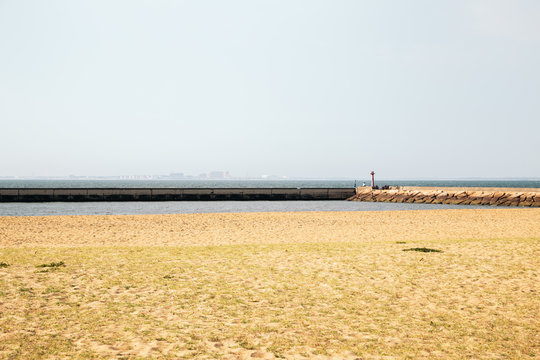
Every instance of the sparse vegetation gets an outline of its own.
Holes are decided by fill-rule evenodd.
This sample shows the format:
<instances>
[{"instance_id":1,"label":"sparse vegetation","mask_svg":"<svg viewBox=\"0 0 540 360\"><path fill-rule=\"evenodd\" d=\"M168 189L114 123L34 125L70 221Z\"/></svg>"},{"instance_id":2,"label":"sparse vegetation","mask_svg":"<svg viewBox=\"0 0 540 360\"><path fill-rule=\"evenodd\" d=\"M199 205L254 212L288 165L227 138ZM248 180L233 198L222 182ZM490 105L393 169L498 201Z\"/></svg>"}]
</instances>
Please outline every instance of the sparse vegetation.
<instances>
[{"instance_id":1,"label":"sparse vegetation","mask_svg":"<svg viewBox=\"0 0 540 360\"><path fill-rule=\"evenodd\" d=\"M430 252L434 252L438 253L442 252L441 250L433 249L422 247L419 247L415 248L403 249L403 251L412 251L423 252L427 253Z\"/></svg>"},{"instance_id":2,"label":"sparse vegetation","mask_svg":"<svg viewBox=\"0 0 540 360\"><path fill-rule=\"evenodd\" d=\"M65 263L62 261L58 262L53 262L46 264L37 265L36 267L39 268L56 268L65 266Z\"/></svg>"},{"instance_id":3,"label":"sparse vegetation","mask_svg":"<svg viewBox=\"0 0 540 360\"><path fill-rule=\"evenodd\" d=\"M10 264L4 262L0 262L0 268L6 268L10 266Z\"/></svg>"},{"instance_id":4,"label":"sparse vegetation","mask_svg":"<svg viewBox=\"0 0 540 360\"><path fill-rule=\"evenodd\" d=\"M539 267L539 239L487 240L436 241L429 245L444 245L446 252L436 257L425 257L420 263L416 257L399 257L393 242L369 241L354 243L272 244L187 247L110 247L47 249L1 249L0 254L9 261L16 260L19 265L10 281L0 277L0 287L4 292L0 306L0 327L5 335L0 345L0 358L9 358L14 354L27 360L44 357L43 349L60 357L110 358L114 357L215 358L235 358L241 354L287 358L337 357L346 359L359 357L436 358L484 357L480 354L499 354L504 357L519 358L526 354L539 353L535 340L539 324L536 314L540 304L533 274ZM31 263L57 255L70 259L71 267L44 277L32 271ZM35 337L32 342L25 341L25 331L51 331L50 335ZM487 304L504 303L495 313ZM28 314L24 308L38 309ZM515 285L524 290L516 293Z\"/></svg>"},{"instance_id":5,"label":"sparse vegetation","mask_svg":"<svg viewBox=\"0 0 540 360\"><path fill-rule=\"evenodd\" d=\"M421 226L417 224L432 214L415 212L376 213L379 222L368 231L369 223L359 232L358 220L373 214L289 214L201 215L152 217L141 231L148 231L152 246L103 246L101 241L88 246L73 245L43 246L46 241L35 235L31 237L39 245L0 247L1 261L17 265L0 272L0 359L84 358L89 359L125 358L208 359L268 358L303 359L381 359L534 358L540 356L538 312L540 308L538 277L540 258L539 209L519 211L519 218L507 220L516 210L458 211L438 212L439 223L432 225L434 217ZM142 235L124 235L136 225L126 225L123 217L81 217L81 221L96 221L96 226L113 227L108 234L111 244ZM497 222L492 237L468 239L467 234L490 234L479 232L452 232L451 225L460 221L462 214L469 218L478 214L478 223ZM159 233L159 229L171 229L159 220L177 222L179 227L189 227L190 237L175 231L177 238L167 238L169 232ZM404 253L396 241L406 242L410 248L440 249L445 251L435 254ZM75 228L76 217L68 217L67 233ZM305 218L301 232L290 221ZM80 241L89 244L93 237L89 229ZM29 229L35 219L18 220ZM45 229L48 218L39 220L39 229ZM0 227L1 231L15 231L16 226ZM18 239L8 233L0 239ZM63 231L56 221L53 231ZM263 221L269 220L272 226L265 227ZM67 242L77 238L64 235ZM17 222L12 217L0 221Z\"/></svg>"}]
</instances>

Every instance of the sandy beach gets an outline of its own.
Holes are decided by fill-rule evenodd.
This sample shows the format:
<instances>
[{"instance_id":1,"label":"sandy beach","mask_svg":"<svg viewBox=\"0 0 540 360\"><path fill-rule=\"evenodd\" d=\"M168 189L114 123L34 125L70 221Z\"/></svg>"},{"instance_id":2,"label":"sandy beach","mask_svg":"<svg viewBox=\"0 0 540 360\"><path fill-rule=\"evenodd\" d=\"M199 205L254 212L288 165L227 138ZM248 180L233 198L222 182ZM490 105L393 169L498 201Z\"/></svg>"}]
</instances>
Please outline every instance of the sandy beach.
<instances>
[{"instance_id":1,"label":"sandy beach","mask_svg":"<svg viewBox=\"0 0 540 360\"><path fill-rule=\"evenodd\" d=\"M421 240L456 240L469 239L532 238L540 237L540 209L460 209L450 210L355 212L228 213L214 214L69 216L23 217L0 217L0 247L52 246L122 246L126 245L149 246L196 246L213 245L299 243Z\"/></svg>"},{"instance_id":2,"label":"sandy beach","mask_svg":"<svg viewBox=\"0 0 540 360\"><path fill-rule=\"evenodd\" d=\"M416 211L207 214L99 216L0 217L0 355L1 359L87 358L286 359L475 358L540 358L540 277L540 209L465 209Z\"/></svg>"}]
</instances>

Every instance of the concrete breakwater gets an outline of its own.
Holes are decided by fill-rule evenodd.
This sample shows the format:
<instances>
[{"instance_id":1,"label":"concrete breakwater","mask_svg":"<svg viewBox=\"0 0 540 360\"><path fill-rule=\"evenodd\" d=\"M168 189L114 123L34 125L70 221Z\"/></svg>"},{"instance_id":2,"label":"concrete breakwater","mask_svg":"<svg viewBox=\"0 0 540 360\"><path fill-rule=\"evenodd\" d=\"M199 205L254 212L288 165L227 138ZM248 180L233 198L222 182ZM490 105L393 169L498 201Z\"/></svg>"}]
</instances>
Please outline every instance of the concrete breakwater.
<instances>
[{"instance_id":1,"label":"concrete breakwater","mask_svg":"<svg viewBox=\"0 0 540 360\"><path fill-rule=\"evenodd\" d=\"M540 207L540 189L486 188L445 188L401 187L397 188L393 187L385 190L373 189L370 187L360 187L356 189L356 194L347 200L355 201L378 202L417 203L445 204L460 205L483 205L506 206Z\"/></svg>"},{"instance_id":2,"label":"concrete breakwater","mask_svg":"<svg viewBox=\"0 0 540 360\"><path fill-rule=\"evenodd\" d=\"M345 200L355 194L355 188L0 188L0 202L77 202L100 201L226 201L273 200Z\"/></svg>"}]
</instances>

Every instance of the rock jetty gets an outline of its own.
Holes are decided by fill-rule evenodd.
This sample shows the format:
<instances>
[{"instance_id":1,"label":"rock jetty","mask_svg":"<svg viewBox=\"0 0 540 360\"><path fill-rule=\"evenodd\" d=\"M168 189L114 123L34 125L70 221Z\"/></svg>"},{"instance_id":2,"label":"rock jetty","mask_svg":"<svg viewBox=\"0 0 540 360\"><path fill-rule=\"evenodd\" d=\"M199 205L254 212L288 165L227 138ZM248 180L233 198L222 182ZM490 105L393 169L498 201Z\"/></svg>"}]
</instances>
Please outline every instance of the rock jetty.
<instances>
[{"instance_id":1,"label":"rock jetty","mask_svg":"<svg viewBox=\"0 0 540 360\"><path fill-rule=\"evenodd\" d=\"M354 201L379 202L414 203L447 204L460 205L481 205L535 207L540 207L540 189L531 189L491 188L446 188L398 187L391 187L388 189L373 189L370 187L360 187L356 189L356 194L347 200Z\"/></svg>"}]
</instances>

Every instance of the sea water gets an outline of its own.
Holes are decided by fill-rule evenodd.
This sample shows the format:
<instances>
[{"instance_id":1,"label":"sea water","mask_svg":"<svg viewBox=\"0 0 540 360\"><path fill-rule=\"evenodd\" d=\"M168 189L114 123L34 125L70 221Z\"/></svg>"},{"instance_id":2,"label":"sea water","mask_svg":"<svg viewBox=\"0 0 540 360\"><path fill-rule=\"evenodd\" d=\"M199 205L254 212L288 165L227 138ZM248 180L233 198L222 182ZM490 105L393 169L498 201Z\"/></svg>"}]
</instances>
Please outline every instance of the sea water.
<instances>
[{"instance_id":1,"label":"sea water","mask_svg":"<svg viewBox=\"0 0 540 360\"><path fill-rule=\"evenodd\" d=\"M356 180L352 179L334 180L32 180L0 179L0 188L172 188L176 187L183 188L345 188L357 186L361 186L364 182L369 185L369 180ZM439 187L503 187L526 188L540 188L540 180L377 180L378 185L416 186Z\"/></svg>"},{"instance_id":2,"label":"sea water","mask_svg":"<svg viewBox=\"0 0 540 360\"><path fill-rule=\"evenodd\" d=\"M375 202L338 201L330 201L187 201L145 202L61 202L39 203L0 203L0 216L38 216L61 215L111 215L162 214L207 213L256 212L286 212L309 211L374 211L407 210L451 209L466 208L482 208L486 206L469 206L434 204L393 203Z\"/></svg>"}]
</instances>

